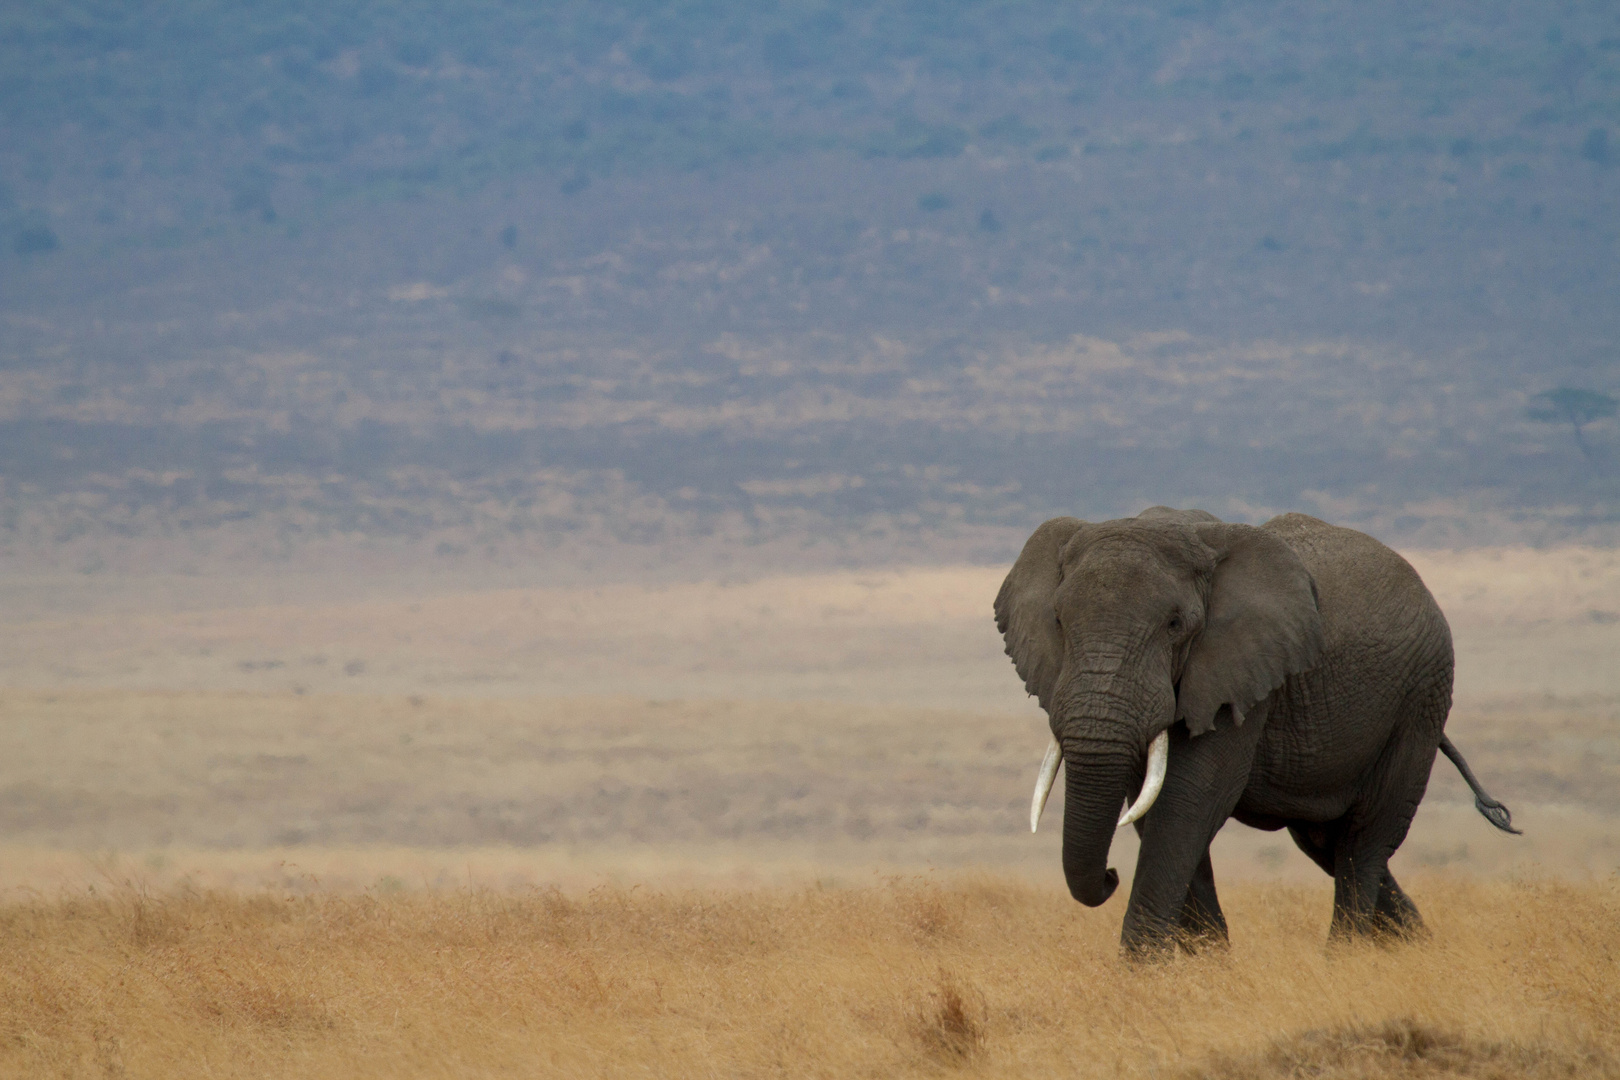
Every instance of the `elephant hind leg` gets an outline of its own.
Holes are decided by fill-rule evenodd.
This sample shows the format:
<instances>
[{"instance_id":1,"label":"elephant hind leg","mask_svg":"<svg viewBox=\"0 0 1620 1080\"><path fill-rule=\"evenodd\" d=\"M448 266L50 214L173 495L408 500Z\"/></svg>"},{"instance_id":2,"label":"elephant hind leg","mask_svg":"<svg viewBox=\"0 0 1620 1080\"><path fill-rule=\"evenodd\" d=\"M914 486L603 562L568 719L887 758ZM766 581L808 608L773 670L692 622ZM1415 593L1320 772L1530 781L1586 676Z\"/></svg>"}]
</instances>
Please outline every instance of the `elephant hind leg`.
<instances>
[{"instance_id":1,"label":"elephant hind leg","mask_svg":"<svg viewBox=\"0 0 1620 1080\"><path fill-rule=\"evenodd\" d=\"M1426 724L1414 721L1398 727L1372 770L1360 801L1342 821L1342 831L1334 838L1333 863L1335 890L1332 936L1409 934L1422 928L1422 920L1411 900L1402 892L1387 868L1389 858L1404 840L1425 790L1436 751L1434 736Z\"/></svg>"},{"instance_id":2,"label":"elephant hind leg","mask_svg":"<svg viewBox=\"0 0 1620 1080\"><path fill-rule=\"evenodd\" d=\"M1375 916L1383 930L1405 937L1419 936L1425 932L1423 920L1416 906L1400 887L1386 866L1379 888L1375 908Z\"/></svg>"},{"instance_id":3,"label":"elephant hind leg","mask_svg":"<svg viewBox=\"0 0 1620 1080\"><path fill-rule=\"evenodd\" d=\"M1335 849L1335 891L1333 917L1330 934L1334 937L1403 935L1422 926L1422 922L1415 906L1399 887L1388 868L1388 859L1404 837L1412 816L1409 811L1398 815L1391 813L1380 817L1358 829L1350 828Z\"/></svg>"},{"instance_id":4,"label":"elephant hind leg","mask_svg":"<svg viewBox=\"0 0 1620 1080\"><path fill-rule=\"evenodd\" d=\"M1415 904L1400 887L1386 866L1379 883L1373 907L1373 920L1380 931L1411 937L1424 931L1423 920ZM1335 850L1338 832L1342 831L1342 822L1324 824L1310 823L1289 826L1289 832L1299 848L1330 876L1335 874Z\"/></svg>"}]
</instances>

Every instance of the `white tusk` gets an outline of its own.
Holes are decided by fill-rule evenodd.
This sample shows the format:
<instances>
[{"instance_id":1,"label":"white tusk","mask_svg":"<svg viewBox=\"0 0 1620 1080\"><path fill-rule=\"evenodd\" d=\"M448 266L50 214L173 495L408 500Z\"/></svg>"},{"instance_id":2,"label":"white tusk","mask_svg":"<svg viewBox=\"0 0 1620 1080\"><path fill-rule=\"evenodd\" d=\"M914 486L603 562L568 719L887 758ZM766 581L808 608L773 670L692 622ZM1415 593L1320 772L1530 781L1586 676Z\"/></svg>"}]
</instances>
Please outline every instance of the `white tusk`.
<instances>
[{"instance_id":1,"label":"white tusk","mask_svg":"<svg viewBox=\"0 0 1620 1080\"><path fill-rule=\"evenodd\" d=\"M1055 777L1062 760L1061 748L1054 736L1042 761L1032 801L1030 817L1031 833L1036 832L1039 820L1049 796Z\"/></svg>"},{"instance_id":2,"label":"white tusk","mask_svg":"<svg viewBox=\"0 0 1620 1080\"><path fill-rule=\"evenodd\" d=\"M1146 814L1160 793L1166 776L1168 760L1168 731L1161 731L1150 744L1145 778L1140 792L1135 802L1123 812L1118 822L1119 826L1130 824Z\"/></svg>"}]
</instances>

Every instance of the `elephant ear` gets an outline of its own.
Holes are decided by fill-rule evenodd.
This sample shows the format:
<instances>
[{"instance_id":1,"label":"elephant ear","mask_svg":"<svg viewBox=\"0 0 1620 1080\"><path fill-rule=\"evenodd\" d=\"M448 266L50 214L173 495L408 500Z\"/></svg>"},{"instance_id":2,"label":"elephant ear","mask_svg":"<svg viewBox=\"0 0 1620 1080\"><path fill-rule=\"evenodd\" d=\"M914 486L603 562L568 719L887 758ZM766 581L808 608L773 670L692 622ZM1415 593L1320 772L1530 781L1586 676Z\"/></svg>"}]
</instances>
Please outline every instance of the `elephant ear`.
<instances>
[{"instance_id":1,"label":"elephant ear","mask_svg":"<svg viewBox=\"0 0 1620 1080\"><path fill-rule=\"evenodd\" d=\"M1324 638L1313 579L1299 557L1282 539L1263 529L1241 524L1212 523L1194 525L1200 540L1215 550L1217 561L1203 629L1191 648L1179 682L1177 716L1195 736L1214 729L1216 712L1224 705L1230 706L1234 723L1241 724L1245 714L1291 675L1314 667L1323 652Z\"/></svg>"},{"instance_id":2,"label":"elephant ear","mask_svg":"<svg viewBox=\"0 0 1620 1080\"><path fill-rule=\"evenodd\" d=\"M1063 658L1063 641L1054 606L1054 594L1061 578L1059 555L1065 545L1085 523L1073 517L1059 517L1045 522L1033 532L1006 578L995 600L996 624L1004 639L1006 653L1011 657L1028 693L1037 697L1042 708L1048 710Z\"/></svg>"}]
</instances>

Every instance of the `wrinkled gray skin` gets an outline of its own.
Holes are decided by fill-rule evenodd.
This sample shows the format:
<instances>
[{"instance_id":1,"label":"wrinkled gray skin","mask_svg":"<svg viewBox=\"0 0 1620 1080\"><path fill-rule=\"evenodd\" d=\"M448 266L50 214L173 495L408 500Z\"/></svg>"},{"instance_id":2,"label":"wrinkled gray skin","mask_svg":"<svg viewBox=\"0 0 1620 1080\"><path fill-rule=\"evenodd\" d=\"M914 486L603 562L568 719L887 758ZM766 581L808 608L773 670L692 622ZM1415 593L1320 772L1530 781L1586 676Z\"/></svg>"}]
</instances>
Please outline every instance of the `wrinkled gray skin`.
<instances>
[{"instance_id":1,"label":"wrinkled gray skin","mask_svg":"<svg viewBox=\"0 0 1620 1080\"><path fill-rule=\"evenodd\" d=\"M1066 765L1062 866L1072 895L1087 906L1101 905L1119 884L1106 859L1122 805L1142 784L1148 743L1168 728L1170 763L1161 795L1139 823L1140 854L1121 936L1127 952L1226 940L1208 844L1229 816L1266 831L1287 828L1296 844L1335 880L1333 936L1417 930L1422 918L1387 868L1422 798L1451 703L1454 655L1448 624L1411 565L1371 537L1299 514L1286 514L1258 527L1224 523L1204 512L1155 507L1134 518L1091 524L1070 517L1048 520L1033 533L996 598L996 618L1019 674L1047 712ZM1482 813L1507 812L1478 789Z\"/></svg>"}]
</instances>

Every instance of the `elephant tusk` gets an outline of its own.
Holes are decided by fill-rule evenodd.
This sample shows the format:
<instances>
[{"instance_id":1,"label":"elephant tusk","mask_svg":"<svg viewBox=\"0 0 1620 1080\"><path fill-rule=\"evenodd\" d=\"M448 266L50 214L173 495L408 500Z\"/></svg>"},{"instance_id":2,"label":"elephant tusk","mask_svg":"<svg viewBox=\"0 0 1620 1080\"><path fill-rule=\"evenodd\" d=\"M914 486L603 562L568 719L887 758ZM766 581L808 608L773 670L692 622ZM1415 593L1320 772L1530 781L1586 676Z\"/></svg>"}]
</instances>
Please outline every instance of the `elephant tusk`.
<instances>
[{"instance_id":1,"label":"elephant tusk","mask_svg":"<svg viewBox=\"0 0 1620 1080\"><path fill-rule=\"evenodd\" d=\"M1122 813L1117 825L1122 826L1136 821L1147 813L1160 793L1166 776L1168 761L1168 730L1159 733L1150 744L1145 778L1142 788L1135 802Z\"/></svg>"},{"instance_id":2,"label":"elephant tusk","mask_svg":"<svg viewBox=\"0 0 1620 1080\"><path fill-rule=\"evenodd\" d=\"M1055 777L1062 760L1061 748L1054 736L1047 750L1040 767L1032 801L1030 819L1031 833L1036 832L1039 820L1049 796Z\"/></svg>"}]
</instances>

